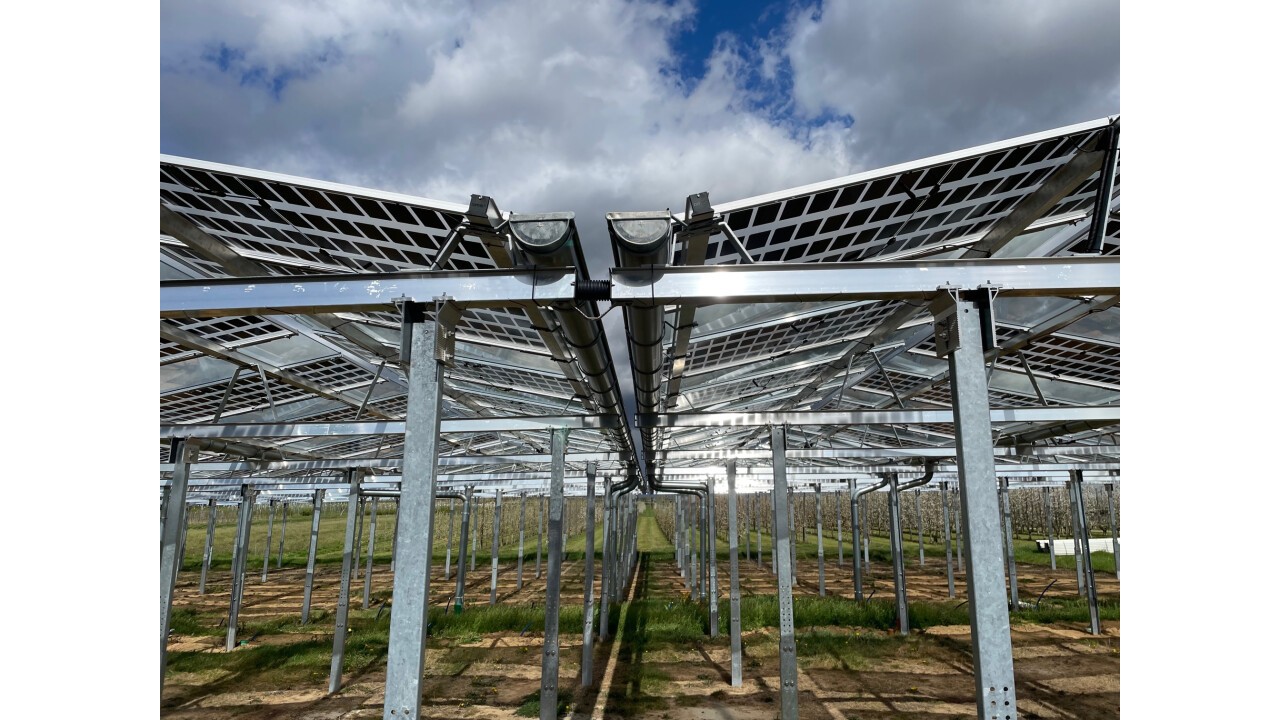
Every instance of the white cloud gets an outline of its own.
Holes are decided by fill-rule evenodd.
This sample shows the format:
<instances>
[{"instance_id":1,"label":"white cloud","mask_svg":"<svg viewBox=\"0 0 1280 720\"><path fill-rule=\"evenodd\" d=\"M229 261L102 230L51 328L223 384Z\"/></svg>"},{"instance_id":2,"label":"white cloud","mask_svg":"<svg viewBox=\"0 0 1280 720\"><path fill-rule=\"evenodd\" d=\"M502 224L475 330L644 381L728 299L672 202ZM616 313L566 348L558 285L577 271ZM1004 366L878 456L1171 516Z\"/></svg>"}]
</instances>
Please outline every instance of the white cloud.
<instances>
[{"instance_id":1,"label":"white cloud","mask_svg":"<svg viewBox=\"0 0 1280 720\"><path fill-rule=\"evenodd\" d=\"M676 36L696 19L693 1L603 0L571 6L561 0L455 2L315 2L310 0L170 2L161 5L161 145L164 152L460 202L473 193L491 194L505 211L575 211L593 276L601 278L611 262L602 215L609 210L682 209L686 195L708 189L713 202L728 201L1118 112L1118 10L1115 3L927 2L828 3L819 17L813 8L794 8L786 25L758 40L720 34L701 78L680 78ZM605 319L612 348L625 348L619 313ZM629 376L625 353L620 353L618 375Z\"/></svg>"},{"instance_id":2,"label":"white cloud","mask_svg":"<svg viewBox=\"0 0 1280 720\"><path fill-rule=\"evenodd\" d=\"M858 162L877 167L1119 113L1119 3L1115 0L1084 0L1067 4L1004 0L949 2L902 0L894 2L827 2L819 13L812 6L794 13L785 36L785 54L792 68L797 113L806 118L834 112L853 116Z\"/></svg>"},{"instance_id":3,"label":"white cloud","mask_svg":"<svg viewBox=\"0 0 1280 720\"><path fill-rule=\"evenodd\" d=\"M162 32L162 143L168 152L378 187L463 203L470 193L491 194L504 209L523 211L573 210L588 240L602 239L604 211L682 206L685 195L708 189L716 202L851 173L850 138L840 121L812 126L778 124L754 106L748 84L754 55L728 37L718 44L702 78L690 84L678 76L672 37L692 17L693 4L607 0L575 7L556 1L481 3L468 13L459 5L433 3L430 15L388 3L314 4L165 5ZM270 91L273 78L289 78L277 100Z\"/></svg>"}]
</instances>

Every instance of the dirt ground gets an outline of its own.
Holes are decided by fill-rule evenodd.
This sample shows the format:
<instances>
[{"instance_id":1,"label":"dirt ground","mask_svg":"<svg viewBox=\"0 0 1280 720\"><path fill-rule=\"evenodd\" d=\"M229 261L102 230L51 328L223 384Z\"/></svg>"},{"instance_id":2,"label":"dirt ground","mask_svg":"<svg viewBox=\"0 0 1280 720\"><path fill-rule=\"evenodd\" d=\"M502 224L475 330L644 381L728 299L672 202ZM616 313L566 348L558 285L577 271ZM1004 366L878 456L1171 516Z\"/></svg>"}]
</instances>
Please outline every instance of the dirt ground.
<instances>
[{"instance_id":1,"label":"dirt ground","mask_svg":"<svg viewBox=\"0 0 1280 720\"><path fill-rule=\"evenodd\" d=\"M646 627L662 620L660 612L634 605L619 620L614 637L596 645L593 660L596 685L580 690L581 632L561 628L560 688L571 693L570 713L573 718L649 717L670 720L777 717L778 631L768 628L744 633L743 685L730 688L729 637L679 644L648 643ZM813 651L800 653L800 717L861 719L973 717L973 685L968 625L933 627L900 640L882 631L852 628L798 628L803 643L805 635L824 636ZM1103 636L1091 636L1085 623L1014 624L1012 632L1019 714L1025 718L1119 718L1119 622L1103 622ZM170 673L162 695L162 715L168 719L381 718L386 659L383 654L344 676L341 691L327 695L327 673L286 687L248 673L217 669ZM502 632L471 638L431 638L428 643L423 718L508 718L539 689L542 636L536 629L528 633ZM304 570L271 570L267 583L250 571L241 612L242 624L299 616ZM197 593L198 573L181 574L174 607L225 615L229 599L230 575L212 572L206 594ZM673 562L647 560L639 564L632 589L635 598L679 598L688 594ZM1045 597L1076 597L1075 571L1019 564L1020 599L1030 603L1055 579ZM929 557L923 570L912 556L907 565L908 600L948 600L942 559ZM520 605L544 601L545 585L527 561L522 589L517 590L514 563L500 566L499 602ZM332 616L323 615L311 625L249 639L250 646L332 640ZM762 567L753 560L741 562L742 595L777 593L766 550ZM336 605L340 568L318 568L312 607L320 614ZM851 559L839 567L833 555L826 562L826 594L853 598ZM169 652L225 653L223 637L171 635ZM864 590L876 598L893 597L891 568L874 561L864 576ZM467 605L488 604L490 567L481 564L467 575ZM583 562L565 563L561 603L582 604ZM390 568L380 564L374 568L371 608L377 608L392 586ZM818 594L817 561L801 561L797 594ZM430 585L433 607L451 603L455 583L436 572ZM728 562L718 564L721 615L728 615ZM1115 576L1098 573L1099 595L1119 596ZM359 609L363 576L353 587L352 609ZM964 600L964 577L956 574L956 604ZM594 570L599 597L599 561Z\"/></svg>"}]
</instances>

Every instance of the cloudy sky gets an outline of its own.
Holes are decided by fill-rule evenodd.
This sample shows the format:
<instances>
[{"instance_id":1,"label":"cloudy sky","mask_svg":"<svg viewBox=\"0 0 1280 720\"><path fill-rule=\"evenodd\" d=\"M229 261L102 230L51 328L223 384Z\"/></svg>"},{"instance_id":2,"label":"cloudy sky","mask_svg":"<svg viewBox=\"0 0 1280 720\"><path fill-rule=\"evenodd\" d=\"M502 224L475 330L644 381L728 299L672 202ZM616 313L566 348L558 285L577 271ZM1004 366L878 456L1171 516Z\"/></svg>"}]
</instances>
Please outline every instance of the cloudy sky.
<instances>
[{"instance_id":1,"label":"cloudy sky","mask_svg":"<svg viewBox=\"0 0 1280 720\"><path fill-rule=\"evenodd\" d=\"M618 0L574 3L552 0L405 3L367 0L218 0L161 3L161 152L461 202L474 193L491 194L505 211L574 211L596 269L607 210L682 209L687 194L709 189L713 203L733 200L1119 112L1119 2L1105 0L1059 3L1001 0L796 3Z\"/></svg>"},{"instance_id":2,"label":"cloudy sky","mask_svg":"<svg viewBox=\"0 0 1280 720\"><path fill-rule=\"evenodd\" d=\"M603 214L615 210L683 209L685 196L706 189L715 204L1119 113L1119 6L1114 0L1082 0L1066 3L1007 0L840 2L661 0L490 0L414 3L365 0L210 0L161 3L161 152L465 203L472 193L492 195L501 209L522 212L574 211L593 277L605 278L610 261ZM630 375L619 317L608 317L606 324L624 387Z\"/></svg>"}]
</instances>

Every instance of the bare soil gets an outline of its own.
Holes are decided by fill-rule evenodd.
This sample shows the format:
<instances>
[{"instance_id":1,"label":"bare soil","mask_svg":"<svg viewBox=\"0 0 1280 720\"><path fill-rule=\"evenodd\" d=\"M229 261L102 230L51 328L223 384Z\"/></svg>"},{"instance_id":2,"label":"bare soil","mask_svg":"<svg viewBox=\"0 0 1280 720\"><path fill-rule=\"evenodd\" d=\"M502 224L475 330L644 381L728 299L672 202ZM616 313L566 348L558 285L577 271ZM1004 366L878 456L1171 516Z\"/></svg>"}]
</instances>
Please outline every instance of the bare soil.
<instances>
[{"instance_id":1,"label":"bare soil","mask_svg":"<svg viewBox=\"0 0 1280 720\"><path fill-rule=\"evenodd\" d=\"M772 628L744 633L743 686L731 688L728 637L677 646L649 643L644 626L656 617L623 617L613 637L594 647L595 686L580 690L581 634L561 628L560 689L572 692L571 715L576 718L642 717L669 720L777 717L778 636ZM799 628L799 634L816 633L847 637L847 648L839 642L799 657L801 718L968 718L974 716L974 689L968 626L933 627L903 639L878 631L854 628ZM283 686L273 677L225 671L170 672L162 696L162 715L168 719L381 718L386 659L384 655L345 675L339 693L327 695L327 672ZM1083 623L1015 624L1012 629L1019 714L1023 718L1119 718L1119 622L1104 622L1104 635L1094 637ZM508 718L539 689L542 635L535 627L529 633L502 632L469 639L429 638L423 718ZM304 571L272 569L266 584L249 572L241 612L242 624L299 617ZM341 570L319 567L312 600L317 622L250 639L249 646L289 644L332 639L332 610L336 603ZM174 607L225 616L229 600L229 573L212 573L206 594L197 594L198 573L181 574ZM1021 600L1031 602L1054 580L1045 597L1075 597L1075 571L1018 565ZM674 598L688 595L673 562L641 564L633 590L637 597ZM907 566L908 598L946 601L948 597L942 559L930 557L922 570L913 556ZM514 604L542 603L546 582L534 578L533 562L525 562L523 587L517 590L514 563L500 565L498 602ZM742 595L777 593L766 548L764 563L741 561ZM853 598L851 559L841 566L830 556L825 566L826 594ZM225 653L223 636L172 636L168 652ZM864 575L864 591L881 599L894 594L889 566L873 562ZM561 594L563 604L582 603L583 562L566 562ZM467 605L488 604L490 567L481 565L467 575ZM796 593L818 594L817 562L801 560ZM443 606L452 602L455 582L436 572L431 583L432 605ZM390 593L392 575L386 565L378 565L372 578L373 609ZM728 562L718 565L721 615L728 615ZM1100 595L1118 595L1119 586L1113 575L1097 574ZM360 608L363 574L353 588L352 609ZM956 604L964 600L964 577L956 573ZM595 562L595 593L599 595L599 561Z\"/></svg>"}]
</instances>

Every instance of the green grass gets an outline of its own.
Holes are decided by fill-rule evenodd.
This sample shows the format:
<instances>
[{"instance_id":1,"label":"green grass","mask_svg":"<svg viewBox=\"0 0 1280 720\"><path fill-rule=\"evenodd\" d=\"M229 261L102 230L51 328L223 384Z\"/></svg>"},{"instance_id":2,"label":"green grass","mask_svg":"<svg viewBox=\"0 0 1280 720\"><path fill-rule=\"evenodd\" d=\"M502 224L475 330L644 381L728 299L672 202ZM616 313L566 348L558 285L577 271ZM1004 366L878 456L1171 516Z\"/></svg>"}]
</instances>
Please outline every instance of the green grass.
<instances>
[{"instance_id":1,"label":"green grass","mask_svg":"<svg viewBox=\"0 0 1280 720\"><path fill-rule=\"evenodd\" d=\"M1039 607L1035 609L1024 609L1012 614L1012 619L1033 623L1078 622L1089 622L1090 618L1087 599L1082 597L1072 598L1046 598L1039 603ZM1099 618L1103 620L1120 620L1119 599L1102 597L1098 599Z\"/></svg>"},{"instance_id":2,"label":"green grass","mask_svg":"<svg viewBox=\"0 0 1280 720\"><path fill-rule=\"evenodd\" d=\"M287 568L306 568L310 542L311 508L309 502L290 505L282 564ZM342 564L346 525L345 512L334 514L333 508L326 508L321 518L317 540L316 563L320 565L338 565ZM209 567L219 571L230 570L237 518L234 507L219 507ZM182 570L200 572L207 530L207 512L194 507L188 514L188 529ZM246 570L251 573L261 571L270 513L266 507L258 506L253 513ZM379 507L374 558L375 564L390 564L395 525L394 507ZM448 510L444 506L437 508L436 520L438 532L433 548L433 563L442 563L446 553L446 543L443 538L448 526ZM537 554L537 509L531 504L528 509L524 557L531 563ZM566 545L567 561L581 560L585 555L585 532L570 537ZM488 525L476 548L477 566L491 562L492 535ZM282 513L277 509L271 540L270 569L277 568ZM500 548L498 556L501 563L514 563L520 555L517 541L508 541ZM363 568L368 547L369 524L367 517L360 544L360 561ZM603 557L603 523L598 522L595 533L596 557ZM457 559L461 512L459 507L454 527L453 562ZM597 518L603 518L603 503L597 502ZM504 512L518 512L518 505L504 507ZM545 559L547 538L543 535L543 555Z\"/></svg>"},{"instance_id":3,"label":"green grass","mask_svg":"<svg viewBox=\"0 0 1280 720\"><path fill-rule=\"evenodd\" d=\"M540 717L540 692L535 692L526 697L522 703L515 712L517 716L524 717ZM557 709L556 713L557 717L563 716L572 700L572 692L566 690L562 690L558 692L557 701Z\"/></svg>"},{"instance_id":4,"label":"green grass","mask_svg":"<svg viewBox=\"0 0 1280 720\"><path fill-rule=\"evenodd\" d=\"M1014 544L1016 562L1046 566L1050 565L1050 554L1037 552L1035 541L1015 539ZM873 562L892 563L892 550L888 536L873 535L870 539L869 554ZM816 534L810 531L803 543L797 534L793 536L797 558L813 561L818 557ZM1106 552L1093 552L1091 556L1095 572L1115 573L1114 555ZM824 555L827 560L833 561L839 556L834 529L824 528ZM909 532L904 534L903 552L908 563L918 556L918 537ZM945 546L940 543L930 543L927 539L924 545L926 557L945 558ZM720 534L716 541L717 558L728 561L728 543L727 536ZM1074 570L1076 562L1072 553L1057 556L1057 568ZM853 545L851 535L847 531L844 535L844 554L847 560L852 555ZM767 558L772 544L772 536L762 532L763 549ZM753 558L756 551L756 532L753 527L750 533L750 548ZM952 548L953 562L958 563L958 547L953 540ZM740 540L740 552L744 551L745 541Z\"/></svg>"}]
</instances>

